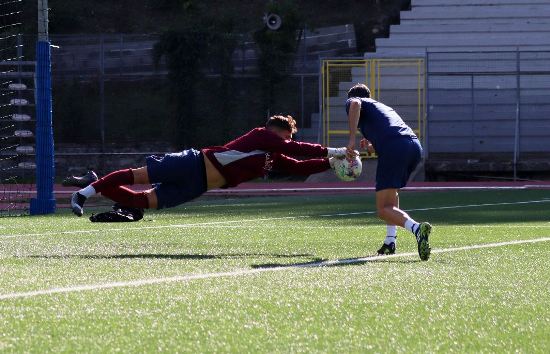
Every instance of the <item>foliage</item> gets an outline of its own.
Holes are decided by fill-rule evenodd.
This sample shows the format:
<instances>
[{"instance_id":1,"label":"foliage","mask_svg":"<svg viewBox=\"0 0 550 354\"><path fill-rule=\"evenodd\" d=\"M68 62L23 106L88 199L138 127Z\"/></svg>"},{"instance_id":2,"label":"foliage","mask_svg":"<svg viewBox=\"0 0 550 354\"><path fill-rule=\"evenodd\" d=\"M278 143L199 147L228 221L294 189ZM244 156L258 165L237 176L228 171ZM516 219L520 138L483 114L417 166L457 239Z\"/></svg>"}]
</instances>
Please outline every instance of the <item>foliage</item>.
<instances>
[{"instance_id":1,"label":"foliage","mask_svg":"<svg viewBox=\"0 0 550 354\"><path fill-rule=\"evenodd\" d=\"M220 85L223 91L229 96L231 89L228 78L233 69L231 59L236 43L232 30L232 22L207 17L205 10L187 4L184 25L178 28L168 30L161 34L159 41L154 48L154 58L157 65L163 57L168 67L172 98L176 106L175 130L173 137L176 143L182 147L187 147L196 142L192 133L199 127L201 118L197 113L197 86L205 78L205 67L209 71L220 75ZM224 102L223 117L227 116L230 107Z\"/></svg>"},{"instance_id":2,"label":"foliage","mask_svg":"<svg viewBox=\"0 0 550 354\"><path fill-rule=\"evenodd\" d=\"M299 33L303 26L303 20L297 8L292 1L282 1L280 2L271 2L266 9L266 14L278 14L282 19L282 26L277 30L272 30L265 26L254 33L254 39L260 51L258 61L260 74L264 78L263 93L263 100L265 109L271 107L275 87L278 83L282 82L291 70L299 43Z\"/></svg>"}]
</instances>

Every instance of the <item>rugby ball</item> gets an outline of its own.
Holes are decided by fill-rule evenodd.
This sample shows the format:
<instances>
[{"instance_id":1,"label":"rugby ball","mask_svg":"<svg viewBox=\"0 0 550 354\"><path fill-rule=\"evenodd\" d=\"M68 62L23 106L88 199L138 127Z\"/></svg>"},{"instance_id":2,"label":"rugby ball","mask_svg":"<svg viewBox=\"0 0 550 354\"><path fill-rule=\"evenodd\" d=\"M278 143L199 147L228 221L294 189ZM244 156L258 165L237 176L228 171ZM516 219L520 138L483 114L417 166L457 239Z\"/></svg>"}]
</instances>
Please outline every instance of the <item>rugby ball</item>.
<instances>
[{"instance_id":1,"label":"rugby ball","mask_svg":"<svg viewBox=\"0 0 550 354\"><path fill-rule=\"evenodd\" d=\"M351 159L347 158L345 159L334 159L334 170L336 175L340 180L348 182L356 180L360 175L362 171L362 163L360 158L361 157L357 156Z\"/></svg>"}]
</instances>

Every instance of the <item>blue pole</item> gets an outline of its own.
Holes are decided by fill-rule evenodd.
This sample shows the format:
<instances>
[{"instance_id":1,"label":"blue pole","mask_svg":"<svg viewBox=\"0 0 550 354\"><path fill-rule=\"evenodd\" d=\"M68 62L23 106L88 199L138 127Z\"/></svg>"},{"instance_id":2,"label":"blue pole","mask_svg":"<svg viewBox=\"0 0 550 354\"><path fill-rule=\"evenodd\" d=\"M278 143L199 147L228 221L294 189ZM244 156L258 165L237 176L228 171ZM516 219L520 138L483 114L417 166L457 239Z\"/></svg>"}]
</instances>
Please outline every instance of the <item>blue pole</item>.
<instances>
[{"instance_id":1,"label":"blue pole","mask_svg":"<svg viewBox=\"0 0 550 354\"><path fill-rule=\"evenodd\" d=\"M36 152L36 176L37 198L31 199L30 210L31 215L38 215L55 213L56 203L53 192L55 171L54 162L54 147L52 121L51 67L50 44L49 40L38 40L36 47Z\"/></svg>"}]
</instances>

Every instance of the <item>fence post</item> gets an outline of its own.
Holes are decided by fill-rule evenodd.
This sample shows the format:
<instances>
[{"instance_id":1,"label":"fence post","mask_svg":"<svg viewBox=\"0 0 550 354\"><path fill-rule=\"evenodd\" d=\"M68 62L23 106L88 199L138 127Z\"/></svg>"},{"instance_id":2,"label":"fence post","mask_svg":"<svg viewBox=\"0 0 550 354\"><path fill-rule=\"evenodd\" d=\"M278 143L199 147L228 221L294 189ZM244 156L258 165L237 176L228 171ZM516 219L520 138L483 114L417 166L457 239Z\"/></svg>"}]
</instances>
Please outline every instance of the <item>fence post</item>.
<instances>
[{"instance_id":1,"label":"fence post","mask_svg":"<svg viewBox=\"0 0 550 354\"><path fill-rule=\"evenodd\" d=\"M475 133L474 125L476 108L475 99L475 87L474 74L470 74L471 81L470 79L471 99L471 149L471 153L474 153L474 145L475 147L474 138L474 131Z\"/></svg>"},{"instance_id":2,"label":"fence post","mask_svg":"<svg viewBox=\"0 0 550 354\"><path fill-rule=\"evenodd\" d=\"M301 127L302 131L304 129L305 111L304 92L304 76L303 72L300 76L301 80L301 104Z\"/></svg>"},{"instance_id":3,"label":"fence post","mask_svg":"<svg viewBox=\"0 0 550 354\"><path fill-rule=\"evenodd\" d=\"M318 61L320 65L319 66L318 92L319 94L319 107L318 126L317 143L323 144L324 140L322 139L324 112L324 60L319 57Z\"/></svg>"},{"instance_id":4,"label":"fence post","mask_svg":"<svg viewBox=\"0 0 550 354\"><path fill-rule=\"evenodd\" d=\"M105 106L104 83L104 73L105 75L104 66L104 37L102 33L100 36L100 49L99 58L100 62L99 69L99 84L100 106L100 125L101 147L101 151L104 152L105 150Z\"/></svg>"},{"instance_id":5,"label":"fence post","mask_svg":"<svg viewBox=\"0 0 550 354\"><path fill-rule=\"evenodd\" d=\"M516 48L516 111L515 124L514 145L513 168L513 178L515 182L517 179L517 166L519 155L519 143L520 135L519 137L520 123L520 101L521 97L520 88L521 83L520 78L520 53L519 48Z\"/></svg>"},{"instance_id":6,"label":"fence post","mask_svg":"<svg viewBox=\"0 0 550 354\"><path fill-rule=\"evenodd\" d=\"M48 5L47 0L39 0L38 5L38 40L36 46L36 75L35 79L36 105L36 179L37 197L32 199L30 203L30 215L50 214L55 212L56 206L56 202L53 191L55 173L54 150L52 117L51 66L51 51L48 32Z\"/></svg>"},{"instance_id":7,"label":"fence post","mask_svg":"<svg viewBox=\"0 0 550 354\"><path fill-rule=\"evenodd\" d=\"M424 136L424 160L428 159L429 155L429 123L430 105L429 107L430 101L430 87L429 74L430 70L429 66L430 62L429 52L426 52L425 61L425 71L424 75L425 85L426 92L425 93L426 100L424 108L425 115L424 116L424 125L422 133Z\"/></svg>"},{"instance_id":8,"label":"fence post","mask_svg":"<svg viewBox=\"0 0 550 354\"><path fill-rule=\"evenodd\" d=\"M119 39L119 76L122 77L122 71L124 63L123 58L123 35L121 32Z\"/></svg>"}]
</instances>

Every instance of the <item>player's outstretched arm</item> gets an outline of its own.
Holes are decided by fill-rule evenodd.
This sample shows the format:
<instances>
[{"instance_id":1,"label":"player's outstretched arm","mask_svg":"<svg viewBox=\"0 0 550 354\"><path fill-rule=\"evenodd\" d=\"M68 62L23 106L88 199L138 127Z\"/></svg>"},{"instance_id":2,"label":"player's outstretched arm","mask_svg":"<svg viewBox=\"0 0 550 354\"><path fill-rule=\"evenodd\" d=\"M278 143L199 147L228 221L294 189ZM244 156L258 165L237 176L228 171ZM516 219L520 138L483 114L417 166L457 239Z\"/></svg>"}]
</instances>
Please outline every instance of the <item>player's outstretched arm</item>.
<instances>
[{"instance_id":1,"label":"player's outstretched arm","mask_svg":"<svg viewBox=\"0 0 550 354\"><path fill-rule=\"evenodd\" d=\"M292 156L299 156L323 158L324 157L345 157L346 152L346 148L335 148L325 147L319 144L286 140L278 136L274 133L264 129L256 129L256 139L259 150L263 150L275 153L279 153Z\"/></svg>"},{"instance_id":2,"label":"player's outstretched arm","mask_svg":"<svg viewBox=\"0 0 550 354\"><path fill-rule=\"evenodd\" d=\"M313 159L303 160L298 160L281 154L274 157L273 163L272 170L275 171L291 175L305 175L305 176L317 173L323 172L331 168L332 166L328 158Z\"/></svg>"}]
</instances>

